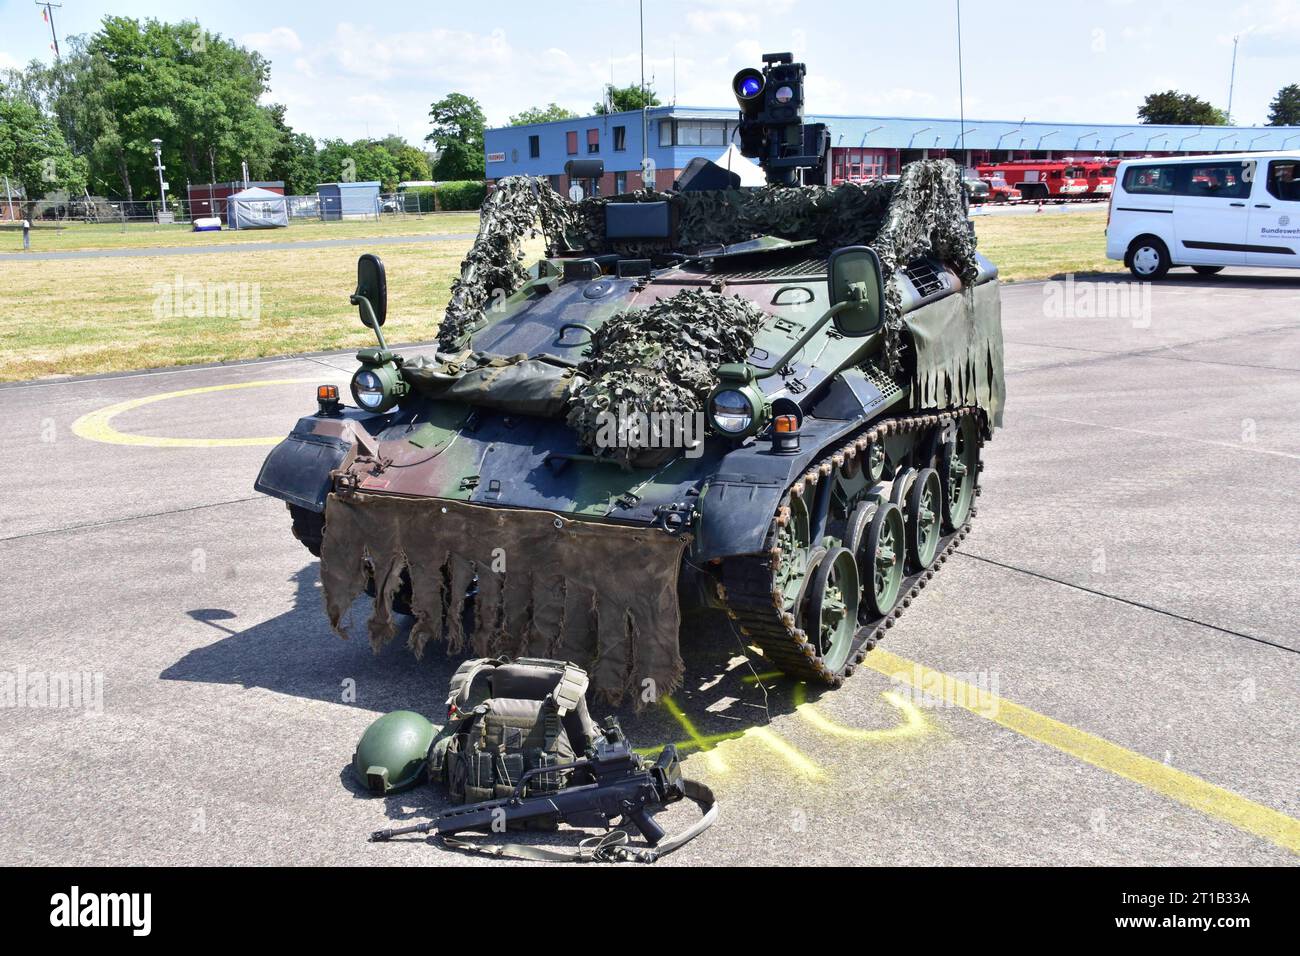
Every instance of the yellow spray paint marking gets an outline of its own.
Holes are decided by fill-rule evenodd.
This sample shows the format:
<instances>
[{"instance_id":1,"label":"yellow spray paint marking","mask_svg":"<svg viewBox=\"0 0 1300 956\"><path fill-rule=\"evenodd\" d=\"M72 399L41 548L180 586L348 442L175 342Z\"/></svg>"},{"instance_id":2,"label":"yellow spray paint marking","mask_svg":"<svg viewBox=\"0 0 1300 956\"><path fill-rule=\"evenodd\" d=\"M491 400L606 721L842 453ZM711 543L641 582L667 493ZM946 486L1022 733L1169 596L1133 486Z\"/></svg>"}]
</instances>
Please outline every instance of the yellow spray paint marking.
<instances>
[{"instance_id":1,"label":"yellow spray paint marking","mask_svg":"<svg viewBox=\"0 0 1300 956\"><path fill-rule=\"evenodd\" d=\"M183 438L141 435L120 432L111 425L111 420L118 415L140 407L161 401L190 396L237 389L320 382L318 378L308 379L284 379L222 384L188 389L127 400L87 414L76 420L72 427L73 433L85 439L113 444L148 447L181 448L201 448L275 445L280 442L284 436L237 438Z\"/></svg>"},{"instance_id":2,"label":"yellow spray paint marking","mask_svg":"<svg viewBox=\"0 0 1300 956\"><path fill-rule=\"evenodd\" d=\"M757 739L784 759L795 769L809 778L820 779L825 775L822 769L813 761L805 757L793 746L767 727L754 727L746 732L745 737Z\"/></svg>"},{"instance_id":3,"label":"yellow spray paint marking","mask_svg":"<svg viewBox=\"0 0 1300 956\"><path fill-rule=\"evenodd\" d=\"M845 726L825 717L813 704L806 702L806 685L798 684L794 692L794 701L797 713L824 734L865 742L880 742L921 735L930 729L924 716L916 705L896 692L886 691L882 695L888 702L902 712L904 719L897 727L881 729L868 729Z\"/></svg>"},{"instance_id":4,"label":"yellow spray paint marking","mask_svg":"<svg viewBox=\"0 0 1300 956\"><path fill-rule=\"evenodd\" d=\"M1153 791L1300 855L1300 821L1228 790L1124 748L1109 741L1036 712L877 648L863 662L881 673L922 693L939 682L958 691L954 700L969 711L1045 745L1134 782Z\"/></svg>"},{"instance_id":5,"label":"yellow spray paint marking","mask_svg":"<svg viewBox=\"0 0 1300 956\"><path fill-rule=\"evenodd\" d=\"M666 709L682 728L689 739L673 744L680 751L697 750L704 754L713 772L724 773L729 769L716 747L726 741L747 738L758 740L789 763L794 769L812 778L824 776L821 768L774 732L764 727L752 727L748 729L709 735L701 734L690 719L671 697L666 696L662 699ZM638 753L649 756L657 753L662 747L635 748Z\"/></svg>"}]
</instances>

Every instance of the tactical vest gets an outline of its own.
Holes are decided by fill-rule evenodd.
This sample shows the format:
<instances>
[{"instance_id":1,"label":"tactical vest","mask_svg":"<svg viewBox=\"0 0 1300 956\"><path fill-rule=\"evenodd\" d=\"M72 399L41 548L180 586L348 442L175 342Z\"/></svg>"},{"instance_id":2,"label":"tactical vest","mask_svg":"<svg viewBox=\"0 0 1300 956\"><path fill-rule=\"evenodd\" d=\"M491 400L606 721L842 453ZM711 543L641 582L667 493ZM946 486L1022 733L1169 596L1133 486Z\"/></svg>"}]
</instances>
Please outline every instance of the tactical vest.
<instances>
[{"instance_id":1,"label":"tactical vest","mask_svg":"<svg viewBox=\"0 0 1300 956\"><path fill-rule=\"evenodd\" d=\"M588 678L584 670L564 662L527 658L503 659L475 659L462 664L452 677L447 701L448 721L430 748L428 767L430 782L445 784L452 803L465 804L510 796L527 771L542 771L528 779L523 796L554 792L577 781L572 770L549 772L545 768L567 765L585 753L599 733L589 714L585 700Z\"/></svg>"}]
</instances>

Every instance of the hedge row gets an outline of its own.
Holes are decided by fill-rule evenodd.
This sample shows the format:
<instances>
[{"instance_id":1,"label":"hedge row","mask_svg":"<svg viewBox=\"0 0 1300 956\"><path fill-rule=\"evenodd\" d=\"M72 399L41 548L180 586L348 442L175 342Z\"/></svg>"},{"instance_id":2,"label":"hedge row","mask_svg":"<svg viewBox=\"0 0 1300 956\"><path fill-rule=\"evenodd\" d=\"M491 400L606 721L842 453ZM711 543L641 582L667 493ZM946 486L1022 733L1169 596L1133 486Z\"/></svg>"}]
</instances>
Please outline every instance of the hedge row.
<instances>
[{"instance_id":1,"label":"hedge row","mask_svg":"<svg viewBox=\"0 0 1300 956\"><path fill-rule=\"evenodd\" d=\"M481 181L469 181L449 181L430 187L416 187L406 190L406 201L408 209L418 201L420 211L478 210L486 197L486 184ZM415 195L416 200L409 199Z\"/></svg>"}]
</instances>

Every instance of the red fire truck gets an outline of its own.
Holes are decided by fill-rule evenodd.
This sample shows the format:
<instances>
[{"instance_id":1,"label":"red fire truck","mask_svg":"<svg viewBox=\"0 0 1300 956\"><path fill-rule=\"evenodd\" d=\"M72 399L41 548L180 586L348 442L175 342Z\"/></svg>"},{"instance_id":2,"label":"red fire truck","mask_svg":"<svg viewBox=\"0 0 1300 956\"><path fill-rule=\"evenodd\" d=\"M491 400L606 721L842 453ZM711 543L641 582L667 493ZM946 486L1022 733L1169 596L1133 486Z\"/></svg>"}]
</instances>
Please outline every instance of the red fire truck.
<instances>
[{"instance_id":1,"label":"red fire truck","mask_svg":"<svg viewBox=\"0 0 1300 956\"><path fill-rule=\"evenodd\" d=\"M980 178L987 180L1001 178L1010 186L1017 188L1026 200L1033 200L1053 198L1076 198L1086 195L1090 190L1087 172L1081 164L1066 160L1015 160L1007 162L979 165L978 170Z\"/></svg>"},{"instance_id":2,"label":"red fire truck","mask_svg":"<svg viewBox=\"0 0 1300 956\"><path fill-rule=\"evenodd\" d=\"M1093 195L1102 196L1109 196L1113 190L1118 160L1104 157L1083 161L1080 165L1086 170L1089 188L1088 192Z\"/></svg>"}]
</instances>

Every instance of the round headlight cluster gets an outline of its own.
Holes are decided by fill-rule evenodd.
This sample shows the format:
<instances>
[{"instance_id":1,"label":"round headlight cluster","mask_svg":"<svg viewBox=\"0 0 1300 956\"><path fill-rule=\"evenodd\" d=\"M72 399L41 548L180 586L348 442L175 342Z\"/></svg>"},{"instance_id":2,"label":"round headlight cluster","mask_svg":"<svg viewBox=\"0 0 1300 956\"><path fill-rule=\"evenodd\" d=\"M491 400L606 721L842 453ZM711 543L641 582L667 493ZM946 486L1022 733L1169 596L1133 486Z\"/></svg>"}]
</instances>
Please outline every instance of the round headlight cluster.
<instances>
[{"instance_id":1,"label":"round headlight cluster","mask_svg":"<svg viewBox=\"0 0 1300 956\"><path fill-rule=\"evenodd\" d=\"M711 412L713 423L718 430L728 434L740 434L748 430L753 423L753 411L748 398L737 389L718 391L713 397Z\"/></svg>"},{"instance_id":2,"label":"round headlight cluster","mask_svg":"<svg viewBox=\"0 0 1300 956\"><path fill-rule=\"evenodd\" d=\"M381 379L373 370L361 370L353 379L353 394L359 406L368 410L375 410L382 405L386 397Z\"/></svg>"},{"instance_id":3,"label":"round headlight cluster","mask_svg":"<svg viewBox=\"0 0 1300 956\"><path fill-rule=\"evenodd\" d=\"M351 391L354 399L359 407L366 411L383 413L394 407L407 392L408 387L399 370L391 364L365 365L354 374L351 384Z\"/></svg>"},{"instance_id":4,"label":"round headlight cluster","mask_svg":"<svg viewBox=\"0 0 1300 956\"><path fill-rule=\"evenodd\" d=\"M710 424L716 433L733 438L744 438L757 433L768 419L768 407L762 393L751 383L728 382L725 378L710 395L707 404L707 411Z\"/></svg>"}]
</instances>

